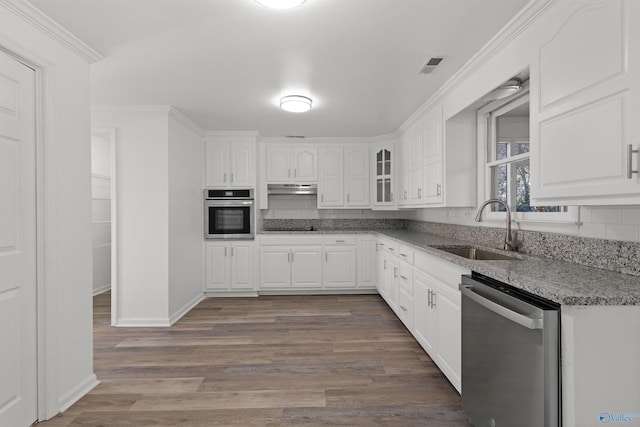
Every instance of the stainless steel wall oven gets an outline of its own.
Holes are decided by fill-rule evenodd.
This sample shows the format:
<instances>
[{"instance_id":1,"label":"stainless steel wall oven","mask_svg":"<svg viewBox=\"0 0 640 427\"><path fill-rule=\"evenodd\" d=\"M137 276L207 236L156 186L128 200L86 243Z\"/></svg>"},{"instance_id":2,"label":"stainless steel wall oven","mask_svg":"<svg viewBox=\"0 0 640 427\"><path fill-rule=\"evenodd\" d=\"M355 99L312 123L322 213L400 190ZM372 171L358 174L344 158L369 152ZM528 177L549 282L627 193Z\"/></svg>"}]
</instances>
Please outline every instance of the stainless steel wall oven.
<instances>
[{"instance_id":1,"label":"stainless steel wall oven","mask_svg":"<svg viewBox=\"0 0 640 427\"><path fill-rule=\"evenodd\" d=\"M204 189L204 235L205 239L254 239L254 204L253 189Z\"/></svg>"}]
</instances>

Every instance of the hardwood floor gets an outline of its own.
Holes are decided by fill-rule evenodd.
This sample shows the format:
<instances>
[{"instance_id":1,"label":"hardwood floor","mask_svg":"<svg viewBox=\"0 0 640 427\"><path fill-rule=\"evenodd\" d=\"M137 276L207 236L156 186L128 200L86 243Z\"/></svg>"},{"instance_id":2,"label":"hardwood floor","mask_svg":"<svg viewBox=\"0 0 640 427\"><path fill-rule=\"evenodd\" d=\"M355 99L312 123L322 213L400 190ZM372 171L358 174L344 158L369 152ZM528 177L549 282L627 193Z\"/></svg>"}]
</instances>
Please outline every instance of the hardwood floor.
<instances>
[{"instance_id":1,"label":"hardwood floor","mask_svg":"<svg viewBox=\"0 0 640 427\"><path fill-rule=\"evenodd\" d=\"M46 422L39 423L37 427L92 426L436 426L469 426L458 394L379 296L375 295L331 296L262 296L258 298L221 298L205 300L171 328L114 328L110 326L110 297L108 293L94 298L94 368L101 384L64 413Z\"/></svg>"}]
</instances>

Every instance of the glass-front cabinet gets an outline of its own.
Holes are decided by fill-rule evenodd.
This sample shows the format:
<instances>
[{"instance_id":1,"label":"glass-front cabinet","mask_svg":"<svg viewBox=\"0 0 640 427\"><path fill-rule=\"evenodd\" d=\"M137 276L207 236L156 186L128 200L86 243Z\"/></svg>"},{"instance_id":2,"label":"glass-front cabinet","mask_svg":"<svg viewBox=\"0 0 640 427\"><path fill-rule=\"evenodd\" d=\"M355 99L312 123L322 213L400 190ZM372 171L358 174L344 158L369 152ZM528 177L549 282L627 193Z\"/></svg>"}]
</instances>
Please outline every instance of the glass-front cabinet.
<instances>
[{"instance_id":1,"label":"glass-front cabinet","mask_svg":"<svg viewBox=\"0 0 640 427\"><path fill-rule=\"evenodd\" d=\"M395 207L394 194L394 170L393 166L394 156L394 147L393 143L388 143L382 145L376 146L372 152L374 167L373 166L374 176L374 190L373 207Z\"/></svg>"}]
</instances>

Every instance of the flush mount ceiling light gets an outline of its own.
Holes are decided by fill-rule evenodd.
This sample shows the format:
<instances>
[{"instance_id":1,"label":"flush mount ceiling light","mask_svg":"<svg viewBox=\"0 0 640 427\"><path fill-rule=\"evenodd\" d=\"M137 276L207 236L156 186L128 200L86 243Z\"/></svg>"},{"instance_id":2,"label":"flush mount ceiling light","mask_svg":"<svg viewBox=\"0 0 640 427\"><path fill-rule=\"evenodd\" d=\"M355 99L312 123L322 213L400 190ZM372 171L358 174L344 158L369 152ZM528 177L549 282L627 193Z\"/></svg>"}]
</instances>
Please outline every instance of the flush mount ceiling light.
<instances>
[{"instance_id":1,"label":"flush mount ceiling light","mask_svg":"<svg viewBox=\"0 0 640 427\"><path fill-rule=\"evenodd\" d=\"M497 88L490 94L492 99L500 99L505 98L514 94L518 92L522 89L522 81L517 78L513 78L501 86Z\"/></svg>"},{"instance_id":2,"label":"flush mount ceiling light","mask_svg":"<svg viewBox=\"0 0 640 427\"><path fill-rule=\"evenodd\" d=\"M307 0L254 0L257 2L265 6L277 9L288 9L292 8L297 7L303 4Z\"/></svg>"},{"instance_id":3,"label":"flush mount ceiling light","mask_svg":"<svg viewBox=\"0 0 640 427\"><path fill-rule=\"evenodd\" d=\"M310 110L312 106L312 100L307 97L299 95L290 95L284 97L280 99L280 107L284 110L289 112L293 112L297 113L306 112Z\"/></svg>"}]
</instances>

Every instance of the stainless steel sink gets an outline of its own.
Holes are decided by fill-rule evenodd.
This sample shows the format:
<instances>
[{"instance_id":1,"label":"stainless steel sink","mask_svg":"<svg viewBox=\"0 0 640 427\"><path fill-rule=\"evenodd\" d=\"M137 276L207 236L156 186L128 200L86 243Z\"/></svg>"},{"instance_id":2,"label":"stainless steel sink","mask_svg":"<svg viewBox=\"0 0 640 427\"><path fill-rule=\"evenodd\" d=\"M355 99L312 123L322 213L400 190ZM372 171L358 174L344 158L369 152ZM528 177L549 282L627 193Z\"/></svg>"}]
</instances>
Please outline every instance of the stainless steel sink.
<instances>
[{"instance_id":1,"label":"stainless steel sink","mask_svg":"<svg viewBox=\"0 0 640 427\"><path fill-rule=\"evenodd\" d=\"M436 248L436 249L469 259L478 260L509 260L518 261L521 259L514 257L510 256L499 253L471 247L458 247L454 248Z\"/></svg>"}]
</instances>

